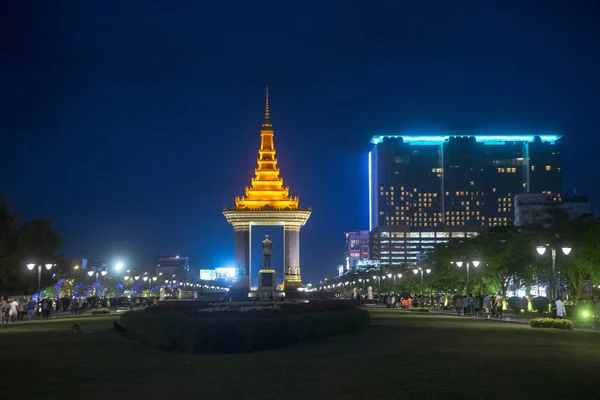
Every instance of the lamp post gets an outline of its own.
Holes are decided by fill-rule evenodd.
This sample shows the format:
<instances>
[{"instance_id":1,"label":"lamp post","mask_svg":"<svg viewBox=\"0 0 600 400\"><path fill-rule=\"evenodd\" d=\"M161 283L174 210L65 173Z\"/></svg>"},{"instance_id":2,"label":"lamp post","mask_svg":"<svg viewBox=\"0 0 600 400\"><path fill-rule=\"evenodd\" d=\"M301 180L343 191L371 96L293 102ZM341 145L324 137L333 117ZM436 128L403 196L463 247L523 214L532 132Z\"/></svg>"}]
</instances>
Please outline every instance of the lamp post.
<instances>
[{"instance_id":1,"label":"lamp post","mask_svg":"<svg viewBox=\"0 0 600 400\"><path fill-rule=\"evenodd\" d=\"M550 247L551 251L552 267L550 283L550 300L556 299L557 290L556 271L556 246L552 245L539 245L541 246L536 246L536 250L539 255L545 255L547 247ZM562 252L566 255L570 254L573 248L564 246L565 247L561 247Z\"/></svg>"},{"instance_id":2,"label":"lamp post","mask_svg":"<svg viewBox=\"0 0 600 400\"><path fill-rule=\"evenodd\" d=\"M157 279L156 275L155 277L144 276L143 279L143 281L147 281L149 285L149 290L151 293L151 287L152 281L156 281Z\"/></svg>"},{"instance_id":3,"label":"lamp post","mask_svg":"<svg viewBox=\"0 0 600 400\"><path fill-rule=\"evenodd\" d=\"M38 269L38 301L42 300L41 299L41 280L42 264L38 264L40 265L37 265ZM33 270L36 266L36 264L32 263L26 265L29 270ZM48 263L44 265L47 270L50 270L56 264L52 264Z\"/></svg>"},{"instance_id":4,"label":"lamp post","mask_svg":"<svg viewBox=\"0 0 600 400\"><path fill-rule=\"evenodd\" d=\"M95 296L98 297L98 285L99 277L100 275L104 276L109 272L103 267L91 267L91 271L88 271L88 274L91 278L95 273Z\"/></svg>"},{"instance_id":5,"label":"lamp post","mask_svg":"<svg viewBox=\"0 0 600 400\"><path fill-rule=\"evenodd\" d=\"M378 284L378 294L380 294L381 288L381 278L378 276L374 275L373 278L375 280L377 280Z\"/></svg>"},{"instance_id":6,"label":"lamp post","mask_svg":"<svg viewBox=\"0 0 600 400\"><path fill-rule=\"evenodd\" d=\"M74 276L75 270L79 269L79 265L75 265L72 269L72 278L74 281Z\"/></svg>"},{"instance_id":7,"label":"lamp post","mask_svg":"<svg viewBox=\"0 0 600 400\"><path fill-rule=\"evenodd\" d=\"M396 277L401 278L402 276L402 274L388 274L388 278L391 278L393 275L393 284L394 292L396 292Z\"/></svg>"},{"instance_id":8,"label":"lamp post","mask_svg":"<svg viewBox=\"0 0 600 400\"><path fill-rule=\"evenodd\" d=\"M467 276L467 280L465 288L465 294L468 294L468 288L470 280L470 267L471 263L476 269L480 264L480 261L470 261L472 262L467 261L466 263L465 261ZM458 261L454 263L458 266L457 267L461 268L463 264L463 261Z\"/></svg>"},{"instance_id":9,"label":"lamp post","mask_svg":"<svg viewBox=\"0 0 600 400\"><path fill-rule=\"evenodd\" d=\"M420 271L421 287L421 296L423 296L424 286L424 271L428 274L431 273L431 269L427 269L423 270L423 268L421 267L417 267L419 268L413 269L413 273L417 275Z\"/></svg>"}]
</instances>

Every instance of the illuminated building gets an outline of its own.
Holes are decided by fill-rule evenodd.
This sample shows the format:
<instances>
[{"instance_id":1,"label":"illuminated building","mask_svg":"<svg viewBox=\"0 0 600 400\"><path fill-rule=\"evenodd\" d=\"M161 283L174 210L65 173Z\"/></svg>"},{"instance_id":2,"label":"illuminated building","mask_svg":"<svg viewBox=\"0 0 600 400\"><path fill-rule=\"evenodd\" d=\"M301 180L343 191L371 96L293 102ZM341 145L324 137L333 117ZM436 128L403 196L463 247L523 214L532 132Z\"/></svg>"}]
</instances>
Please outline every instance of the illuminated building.
<instances>
[{"instance_id":1,"label":"illuminated building","mask_svg":"<svg viewBox=\"0 0 600 400\"><path fill-rule=\"evenodd\" d=\"M514 203L515 212L514 213L514 224L518 226L529 225L542 225L549 226L552 222L554 210L561 210L570 218L575 218L579 216L591 213L591 207L587 195L582 195L564 196L561 202L559 197L551 194L520 194L515 196Z\"/></svg>"},{"instance_id":2,"label":"illuminated building","mask_svg":"<svg viewBox=\"0 0 600 400\"><path fill-rule=\"evenodd\" d=\"M356 268L359 261L369 259L369 230L356 230L356 231L345 232L345 243L344 254L345 270L354 269Z\"/></svg>"},{"instance_id":3,"label":"illuminated building","mask_svg":"<svg viewBox=\"0 0 600 400\"><path fill-rule=\"evenodd\" d=\"M183 278L188 271L190 270L188 262L188 257L183 257L178 255L172 256L160 255L156 257L156 261L157 265L156 270L157 274L161 273L165 276L173 277L174 275L178 278Z\"/></svg>"},{"instance_id":4,"label":"illuminated building","mask_svg":"<svg viewBox=\"0 0 600 400\"><path fill-rule=\"evenodd\" d=\"M251 238L252 226L263 226L267 225L284 226L284 264L283 268L285 288L301 287L300 256L300 228L305 225L311 213L311 208L299 208L299 197L290 197L289 188L284 186L277 163L276 152L274 145L274 134L270 118L269 100L267 87L264 120L261 131L261 143L259 151L259 156L250 187L246 187L244 197L235 197L235 208L224 208L223 213L228 223L234 227L234 257L237 270L236 283L241 288L249 288L249 278L252 272L251 259Z\"/></svg>"},{"instance_id":5,"label":"illuminated building","mask_svg":"<svg viewBox=\"0 0 600 400\"><path fill-rule=\"evenodd\" d=\"M474 236L478 232L491 227L512 225L514 216L513 203L514 196L521 193L543 192L560 198L562 187L561 157L558 142L561 136L551 135L540 136L526 135L476 135L458 132L453 134L437 136L379 135L373 137L372 142L375 146L369 154L369 217L371 236L371 259L397 252L389 261L392 265L407 262L415 262L419 253L424 253L434 244L457 235ZM396 242L397 248L390 247L392 238Z\"/></svg>"}]
</instances>

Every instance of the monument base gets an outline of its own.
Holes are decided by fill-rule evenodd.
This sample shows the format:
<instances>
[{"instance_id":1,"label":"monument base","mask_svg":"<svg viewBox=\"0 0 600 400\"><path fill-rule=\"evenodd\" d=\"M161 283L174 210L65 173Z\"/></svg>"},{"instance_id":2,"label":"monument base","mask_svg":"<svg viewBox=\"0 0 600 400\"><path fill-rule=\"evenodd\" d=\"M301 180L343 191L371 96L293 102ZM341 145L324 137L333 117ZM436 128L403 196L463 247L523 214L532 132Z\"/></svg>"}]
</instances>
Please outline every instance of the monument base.
<instances>
[{"instance_id":1,"label":"monument base","mask_svg":"<svg viewBox=\"0 0 600 400\"><path fill-rule=\"evenodd\" d=\"M228 295L230 299L241 301L247 301L250 290L248 279L245 276L240 279L234 282L229 289Z\"/></svg>"},{"instance_id":2,"label":"monument base","mask_svg":"<svg viewBox=\"0 0 600 400\"><path fill-rule=\"evenodd\" d=\"M301 277L298 275L285 275L284 280L284 289L286 292L289 291L294 291L298 289L299 288L303 288L304 286L301 281Z\"/></svg>"},{"instance_id":3,"label":"monument base","mask_svg":"<svg viewBox=\"0 0 600 400\"><path fill-rule=\"evenodd\" d=\"M271 269L261 269L258 274L258 285L257 292L258 298L270 300L271 296L276 297L277 293L276 275L276 271Z\"/></svg>"}]
</instances>

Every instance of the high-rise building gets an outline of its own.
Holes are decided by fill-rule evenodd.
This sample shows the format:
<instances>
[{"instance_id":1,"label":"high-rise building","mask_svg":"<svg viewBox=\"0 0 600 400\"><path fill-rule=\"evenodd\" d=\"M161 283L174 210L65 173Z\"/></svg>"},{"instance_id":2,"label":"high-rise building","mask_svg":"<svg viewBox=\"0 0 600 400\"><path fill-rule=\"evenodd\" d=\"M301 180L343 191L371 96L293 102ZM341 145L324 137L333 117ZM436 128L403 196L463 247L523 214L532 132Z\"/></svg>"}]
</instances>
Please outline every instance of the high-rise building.
<instances>
[{"instance_id":1,"label":"high-rise building","mask_svg":"<svg viewBox=\"0 0 600 400\"><path fill-rule=\"evenodd\" d=\"M369 259L369 230L356 230L345 233L345 245L344 252L345 270L354 269L356 268L358 263L362 260Z\"/></svg>"},{"instance_id":2,"label":"high-rise building","mask_svg":"<svg viewBox=\"0 0 600 400\"><path fill-rule=\"evenodd\" d=\"M480 231L491 227L512 225L514 216L513 201L515 195L534 191L552 195L559 200L562 189L561 159L559 145L560 136L506 135L474 135L470 133L458 132L441 136L421 136L379 135L373 137L372 142L375 146L369 154L369 216L371 236L371 258L378 259L384 264L384 257L389 256L387 263L392 265L415 261L436 243L454 237L465 237L474 236Z\"/></svg>"},{"instance_id":3,"label":"high-rise building","mask_svg":"<svg viewBox=\"0 0 600 400\"><path fill-rule=\"evenodd\" d=\"M514 203L515 212L514 215L514 223L516 226L531 225L550 225L552 222L554 209L562 211L570 218L575 218L579 216L591 213L591 206L587 195L580 195L564 196L561 202L557 202L557 197L549 194L520 194L515 196Z\"/></svg>"},{"instance_id":4,"label":"high-rise building","mask_svg":"<svg viewBox=\"0 0 600 400\"><path fill-rule=\"evenodd\" d=\"M156 270L157 274L162 273L164 276L169 277L175 276L179 279L184 277L187 272L189 272L190 268L188 262L188 257L183 257L178 255L172 256L158 255L156 258L157 265Z\"/></svg>"}]
</instances>

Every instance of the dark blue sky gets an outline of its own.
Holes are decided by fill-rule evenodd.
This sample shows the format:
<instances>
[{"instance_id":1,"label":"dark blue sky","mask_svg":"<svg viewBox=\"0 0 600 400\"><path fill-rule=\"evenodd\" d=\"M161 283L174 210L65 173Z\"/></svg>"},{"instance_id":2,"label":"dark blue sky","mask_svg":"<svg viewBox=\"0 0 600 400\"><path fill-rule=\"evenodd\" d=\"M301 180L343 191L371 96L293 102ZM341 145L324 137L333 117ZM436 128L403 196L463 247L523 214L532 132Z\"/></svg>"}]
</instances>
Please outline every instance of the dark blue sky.
<instances>
[{"instance_id":1,"label":"dark blue sky","mask_svg":"<svg viewBox=\"0 0 600 400\"><path fill-rule=\"evenodd\" d=\"M599 8L594 1L554 2L431 1L427 2L389 1L220 2L186 1L63 1L25 2L17 0L0 5L0 186L24 217L49 216L68 244L64 251L67 255L110 258L119 257L140 268L151 266L158 253L189 255L192 265L214 267L232 262L233 233L220 211L250 183L256 162L263 111L264 85L269 84L276 146L284 181L314 213L301 233L303 274L306 282L332 274L343 253L343 231L368 227L366 155L374 132L422 131L435 133L457 129L519 133L558 133L566 135L564 152L565 192L588 192L598 200L600 175L596 162L600 130Z\"/></svg>"}]
</instances>

